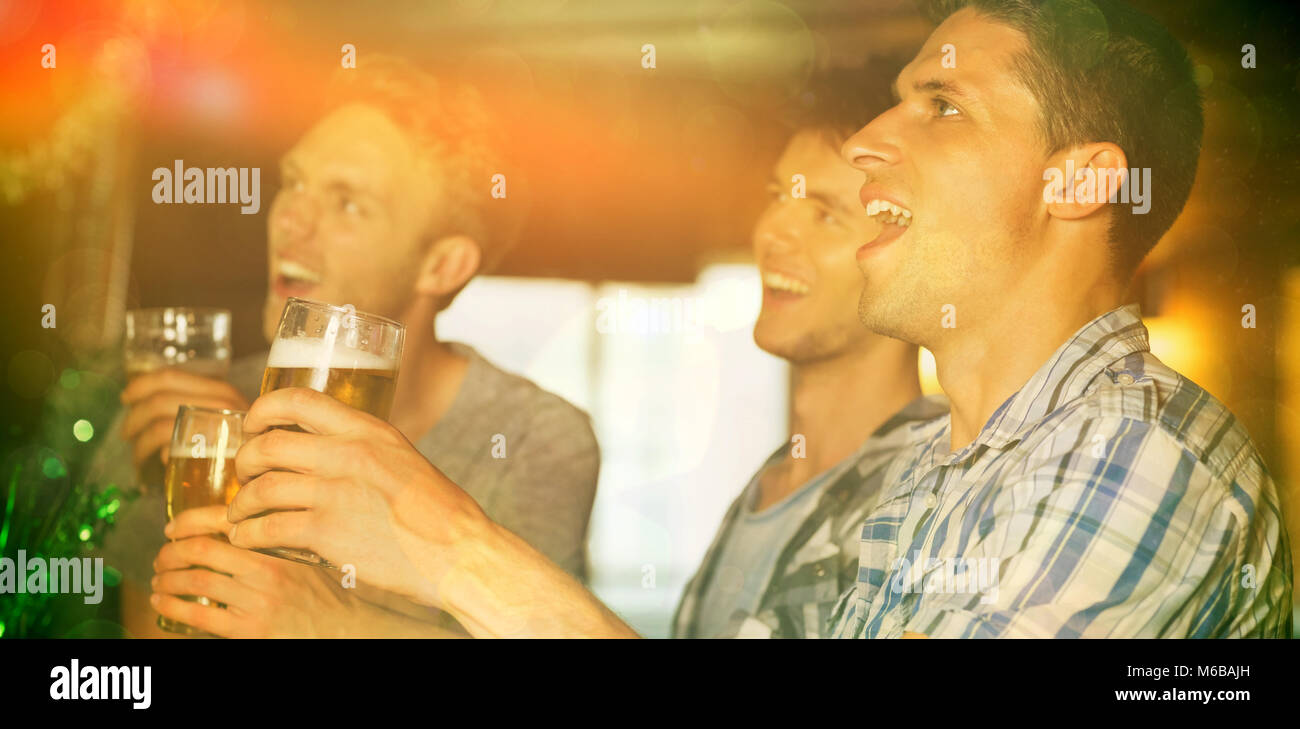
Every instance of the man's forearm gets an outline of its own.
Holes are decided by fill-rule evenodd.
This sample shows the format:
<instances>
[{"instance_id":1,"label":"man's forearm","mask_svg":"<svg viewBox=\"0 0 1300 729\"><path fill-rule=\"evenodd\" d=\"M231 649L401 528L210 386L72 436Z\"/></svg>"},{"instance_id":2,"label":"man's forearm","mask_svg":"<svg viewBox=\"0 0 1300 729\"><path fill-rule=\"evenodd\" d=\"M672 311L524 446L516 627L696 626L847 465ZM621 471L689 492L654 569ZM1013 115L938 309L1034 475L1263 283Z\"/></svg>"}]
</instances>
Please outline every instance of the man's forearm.
<instances>
[{"instance_id":1,"label":"man's forearm","mask_svg":"<svg viewBox=\"0 0 1300 729\"><path fill-rule=\"evenodd\" d=\"M359 599L354 602L352 619L348 637L367 638L466 638L466 634L429 621L406 615L366 601Z\"/></svg>"},{"instance_id":2,"label":"man's forearm","mask_svg":"<svg viewBox=\"0 0 1300 729\"><path fill-rule=\"evenodd\" d=\"M576 580L517 536L496 524L485 520L470 539L461 540L457 545L458 561L442 583L439 601L474 637L637 637L636 633Z\"/></svg>"}]
</instances>

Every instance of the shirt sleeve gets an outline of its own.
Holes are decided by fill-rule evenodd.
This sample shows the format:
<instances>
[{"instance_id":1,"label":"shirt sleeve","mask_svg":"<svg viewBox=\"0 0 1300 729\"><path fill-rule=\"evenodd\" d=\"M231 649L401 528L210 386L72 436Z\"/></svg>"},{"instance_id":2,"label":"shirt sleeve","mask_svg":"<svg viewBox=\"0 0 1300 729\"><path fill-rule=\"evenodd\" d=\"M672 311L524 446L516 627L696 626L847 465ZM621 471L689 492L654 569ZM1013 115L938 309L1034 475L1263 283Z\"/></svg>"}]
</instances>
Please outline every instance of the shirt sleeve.
<instances>
[{"instance_id":1,"label":"shirt sleeve","mask_svg":"<svg viewBox=\"0 0 1300 729\"><path fill-rule=\"evenodd\" d=\"M126 580L146 586L153 575L152 562L166 540L161 530L166 522L164 495L158 490L135 495L135 472L131 457L131 445L120 436L126 410L122 409L102 436L92 458L87 478L89 482L105 488L112 483L132 496L125 498L115 517L114 524L106 533L95 555L105 559L107 565L119 571Z\"/></svg>"},{"instance_id":2,"label":"shirt sleeve","mask_svg":"<svg viewBox=\"0 0 1300 729\"><path fill-rule=\"evenodd\" d=\"M597 442L587 417L568 403L557 399L538 408L528 420L525 431L509 436L506 460L508 465L502 499L496 505L494 517L497 522L523 539L572 575L585 582L587 574L586 544L588 527L598 479L600 457Z\"/></svg>"},{"instance_id":3,"label":"shirt sleeve","mask_svg":"<svg viewBox=\"0 0 1300 729\"><path fill-rule=\"evenodd\" d=\"M910 617L884 628L880 637L898 637L906 630L934 637L1205 637L1250 633L1250 627L1232 624L1259 594L1243 577L1244 573L1270 571L1246 545L1269 542L1251 535L1270 526L1234 505L1234 482L1214 473L1160 427L1127 418L1083 420L1080 426L1059 430L1025 459L1025 465L986 493L973 493L964 515L960 511L937 529L969 529L972 547L955 560L935 559L911 568L916 592ZM1272 578L1259 573L1258 579L1278 583L1276 568Z\"/></svg>"}]
</instances>

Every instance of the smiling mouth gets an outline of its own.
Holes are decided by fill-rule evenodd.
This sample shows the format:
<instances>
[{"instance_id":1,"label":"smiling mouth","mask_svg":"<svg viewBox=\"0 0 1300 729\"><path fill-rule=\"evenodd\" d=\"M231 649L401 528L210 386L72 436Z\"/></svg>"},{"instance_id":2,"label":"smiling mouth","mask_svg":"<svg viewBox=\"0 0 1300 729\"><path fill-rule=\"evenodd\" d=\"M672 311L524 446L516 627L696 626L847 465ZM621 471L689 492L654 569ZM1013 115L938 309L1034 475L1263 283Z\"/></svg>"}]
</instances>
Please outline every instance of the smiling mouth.
<instances>
[{"instance_id":1,"label":"smiling mouth","mask_svg":"<svg viewBox=\"0 0 1300 729\"><path fill-rule=\"evenodd\" d=\"M806 282L784 274L772 271L762 271L761 277L764 288L777 293L796 296L804 296L810 292L810 287Z\"/></svg>"},{"instance_id":2,"label":"smiling mouth","mask_svg":"<svg viewBox=\"0 0 1300 729\"><path fill-rule=\"evenodd\" d=\"M283 296L290 296L299 295L308 291L323 281L323 277L320 272L295 261L281 259L277 262L273 284L276 292Z\"/></svg>"},{"instance_id":3,"label":"smiling mouth","mask_svg":"<svg viewBox=\"0 0 1300 729\"><path fill-rule=\"evenodd\" d=\"M878 249L892 242L902 236L911 225L913 218L913 213L908 209L891 201L880 199L872 199L866 202L865 207L868 216L881 223L882 229L876 237L859 248L858 254L859 258L873 249Z\"/></svg>"},{"instance_id":4,"label":"smiling mouth","mask_svg":"<svg viewBox=\"0 0 1300 729\"><path fill-rule=\"evenodd\" d=\"M908 209L890 201L879 199L872 199L865 205L868 216L886 225L896 225L906 228L911 224L912 212Z\"/></svg>"}]
</instances>

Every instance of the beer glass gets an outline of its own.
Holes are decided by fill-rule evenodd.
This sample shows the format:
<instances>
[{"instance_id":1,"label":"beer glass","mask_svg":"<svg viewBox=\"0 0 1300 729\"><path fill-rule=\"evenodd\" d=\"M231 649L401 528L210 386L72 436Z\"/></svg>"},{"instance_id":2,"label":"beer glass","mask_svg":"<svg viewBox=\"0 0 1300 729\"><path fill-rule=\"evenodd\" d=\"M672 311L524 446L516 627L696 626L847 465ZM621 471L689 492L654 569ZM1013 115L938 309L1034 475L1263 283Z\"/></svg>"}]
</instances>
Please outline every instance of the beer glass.
<instances>
[{"instance_id":1,"label":"beer glass","mask_svg":"<svg viewBox=\"0 0 1300 729\"><path fill-rule=\"evenodd\" d=\"M374 315L357 312L350 306L342 307L295 298L288 298L269 355L260 390L261 396L284 387L305 387L327 394L349 406L386 420L391 411L404 338L404 326L398 322ZM280 547L257 551L306 564L333 567L310 551Z\"/></svg>"},{"instance_id":2,"label":"beer glass","mask_svg":"<svg viewBox=\"0 0 1300 729\"><path fill-rule=\"evenodd\" d=\"M242 443L244 412L183 405L179 410L171 439L164 483L167 520L172 521L182 512L189 509L214 505L229 505L239 488L235 465L236 452ZM184 623L159 615L158 624L162 629L193 636L209 635ZM206 605L222 606L204 597L181 596L186 600Z\"/></svg>"},{"instance_id":3,"label":"beer glass","mask_svg":"<svg viewBox=\"0 0 1300 729\"><path fill-rule=\"evenodd\" d=\"M230 371L230 346L231 314L228 310L211 308L163 307L128 310L125 317L124 363L126 377L129 381L143 374L167 367L174 367L202 376L225 379ZM144 490L161 488L164 475L162 462L151 454L137 469L137 485Z\"/></svg>"}]
</instances>

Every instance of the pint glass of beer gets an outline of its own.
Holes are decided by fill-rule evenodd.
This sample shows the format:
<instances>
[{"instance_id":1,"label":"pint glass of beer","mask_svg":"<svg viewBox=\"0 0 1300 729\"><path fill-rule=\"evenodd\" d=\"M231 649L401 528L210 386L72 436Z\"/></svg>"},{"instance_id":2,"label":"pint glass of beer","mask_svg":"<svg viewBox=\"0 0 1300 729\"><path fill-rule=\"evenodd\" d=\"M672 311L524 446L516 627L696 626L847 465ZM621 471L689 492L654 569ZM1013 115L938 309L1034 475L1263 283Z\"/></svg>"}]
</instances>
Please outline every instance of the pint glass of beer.
<instances>
[{"instance_id":1,"label":"pint glass of beer","mask_svg":"<svg viewBox=\"0 0 1300 729\"><path fill-rule=\"evenodd\" d=\"M125 320L124 365L128 381L142 374L166 367L175 367L198 375L224 379L230 371L231 313L226 309L174 307L127 310ZM141 465L137 473L137 485L145 489L159 489L163 482L163 466L160 460L151 455Z\"/></svg>"},{"instance_id":2,"label":"pint glass of beer","mask_svg":"<svg viewBox=\"0 0 1300 729\"><path fill-rule=\"evenodd\" d=\"M262 382L260 395L287 387L305 387L327 394L349 406L386 420L391 411L404 338L404 326L398 322L374 315L357 312L351 307L341 307L290 297L283 311L276 337L272 344ZM270 548L260 552L311 565L332 566L310 551L287 548Z\"/></svg>"},{"instance_id":3,"label":"pint glass of beer","mask_svg":"<svg viewBox=\"0 0 1300 729\"><path fill-rule=\"evenodd\" d=\"M229 505L239 488L235 465L236 453L242 442L244 412L183 405L179 410L170 446L165 478L166 516L169 521L187 509L216 505ZM193 636L207 635L196 628L160 615L157 623L162 629ZM205 597L181 597L205 605L214 604Z\"/></svg>"}]
</instances>

